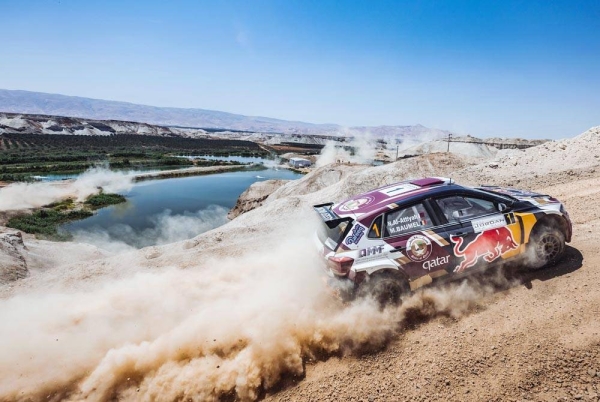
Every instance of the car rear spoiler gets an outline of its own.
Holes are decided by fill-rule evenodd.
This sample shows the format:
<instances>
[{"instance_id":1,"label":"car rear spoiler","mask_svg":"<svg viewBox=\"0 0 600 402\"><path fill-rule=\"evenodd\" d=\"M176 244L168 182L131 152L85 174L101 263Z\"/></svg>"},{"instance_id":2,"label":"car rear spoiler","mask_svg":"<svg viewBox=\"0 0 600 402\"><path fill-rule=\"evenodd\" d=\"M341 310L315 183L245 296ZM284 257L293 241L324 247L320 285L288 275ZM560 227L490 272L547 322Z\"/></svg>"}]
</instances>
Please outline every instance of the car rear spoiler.
<instances>
[{"instance_id":1,"label":"car rear spoiler","mask_svg":"<svg viewBox=\"0 0 600 402\"><path fill-rule=\"evenodd\" d=\"M353 219L349 217L342 218L335 213L331 207L335 204L331 202L330 203L320 204L313 206L314 210L318 213L327 226L331 229L335 228L342 222L346 221L351 222Z\"/></svg>"}]
</instances>

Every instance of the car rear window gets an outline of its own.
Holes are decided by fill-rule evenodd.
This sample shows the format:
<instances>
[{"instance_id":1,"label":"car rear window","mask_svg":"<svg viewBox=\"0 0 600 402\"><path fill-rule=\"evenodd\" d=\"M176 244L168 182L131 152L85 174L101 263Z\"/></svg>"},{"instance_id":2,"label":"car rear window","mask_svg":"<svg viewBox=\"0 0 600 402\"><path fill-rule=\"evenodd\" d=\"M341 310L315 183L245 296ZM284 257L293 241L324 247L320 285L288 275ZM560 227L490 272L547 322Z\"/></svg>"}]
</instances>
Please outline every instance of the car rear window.
<instances>
[{"instance_id":1,"label":"car rear window","mask_svg":"<svg viewBox=\"0 0 600 402\"><path fill-rule=\"evenodd\" d=\"M345 233L348 228L349 222L347 221L343 221L334 228L330 228L323 222L320 226L317 232L320 241L333 251L335 251L343 239Z\"/></svg>"}]
</instances>

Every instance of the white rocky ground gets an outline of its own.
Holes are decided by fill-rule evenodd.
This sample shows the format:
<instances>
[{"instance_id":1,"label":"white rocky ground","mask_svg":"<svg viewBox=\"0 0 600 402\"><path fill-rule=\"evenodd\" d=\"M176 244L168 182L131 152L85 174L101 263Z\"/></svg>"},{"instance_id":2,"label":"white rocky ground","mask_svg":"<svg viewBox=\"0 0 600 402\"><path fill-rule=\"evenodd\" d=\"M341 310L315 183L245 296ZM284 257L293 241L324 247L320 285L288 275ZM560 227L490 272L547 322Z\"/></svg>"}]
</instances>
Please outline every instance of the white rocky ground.
<instances>
[{"instance_id":1,"label":"white rocky ground","mask_svg":"<svg viewBox=\"0 0 600 402\"><path fill-rule=\"evenodd\" d=\"M0 399L7 400L145 400L214 400L235 395L240 399L325 400L549 400L597 400L600 389L600 303L597 245L600 240L600 171L600 128L595 128L575 138L496 156L495 160L482 162L450 154L429 154L377 167L342 164L324 165L296 182L264 182L247 193L248 204L239 208L242 214L228 224L183 242L106 257L90 247L36 241L26 235L22 247L13 235L3 237L16 271L4 278L19 278L18 260L26 262L30 275L0 286L0 322L12 323L1 327ZM375 187L408 178L434 175L450 177L464 184L510 184L554 194L565 201L576 224L574 241L565 262L554 269L528 277L496 278L483 287L476 281L418 293L400 308L380 311L367 302L342 307L325 296L316 273L319 263L310 252L314 223L311 204L340 200Z\"/></svg>"},{"instance_id":2,"label":"white rocky ground","mask_svg":"<svg viewBox=\"0 0 600 402\"><path fill-rule=\"evenodd\" d=\"M402 157L409 155L419 155L431 153L447 152L449 148L451 153L476 158L492 158L497 154L498 150L497 148L485 144L481 144L464 142L452 142L449 147L447 141L438 140L436 141L432 141L404 149L399 156Z\"/></svg>"},{"instance_id":3,"label":"white rocky ground","mask_svg":"<svg viewBox=\"0 0 600 402\"><path fill-rule=\"evenodd\" d=\"M73 135L105 136L115 134L131 134L161 136L173 136L196 137L208 136L206 132L200 129L173 128L129 121L101 120L55 116L0 113L0 134L11 134L26 133L30 134Z\"/></svg>"}]
</instances>

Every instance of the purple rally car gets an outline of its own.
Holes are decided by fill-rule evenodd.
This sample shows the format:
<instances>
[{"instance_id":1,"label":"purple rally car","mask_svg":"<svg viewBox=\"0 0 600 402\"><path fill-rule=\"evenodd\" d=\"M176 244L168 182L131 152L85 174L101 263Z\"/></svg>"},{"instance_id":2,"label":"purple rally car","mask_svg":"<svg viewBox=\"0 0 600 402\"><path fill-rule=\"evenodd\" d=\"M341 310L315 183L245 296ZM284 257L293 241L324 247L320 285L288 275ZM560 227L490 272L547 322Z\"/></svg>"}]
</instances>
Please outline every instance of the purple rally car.
<instances>
[{"instance_id":1,"label":"purple rally car","mask_svg":"<svg viewBox=\"0 0 600 402\"><path fill-rule=\"evenodd\" d=\"M538 268L558 260L565 251L565 243L571 240L572 226L568 213L559 201L547 195L512 189L488 186L473 188L457 185L449 179L434 177L402 182L376 189L349 199L338 204L328 203L313 206L323 222L315 237L318 248L326 260L328 282L346 299L361 295L372 295L382 304L399 302L402 295L429 283L438 277L461 274L478 267L484 267L504 261L520 258L533 268Z\"/></svg>"}]
</instances>

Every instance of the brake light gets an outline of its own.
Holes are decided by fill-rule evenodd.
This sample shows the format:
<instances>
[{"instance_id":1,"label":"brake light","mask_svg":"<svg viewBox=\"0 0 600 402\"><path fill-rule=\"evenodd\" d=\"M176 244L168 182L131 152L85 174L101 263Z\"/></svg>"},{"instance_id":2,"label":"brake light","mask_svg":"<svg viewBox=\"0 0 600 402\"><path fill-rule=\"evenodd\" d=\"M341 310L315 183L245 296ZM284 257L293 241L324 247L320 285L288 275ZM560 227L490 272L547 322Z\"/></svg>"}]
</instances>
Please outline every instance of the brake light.
<instances>
[{"instance_id":1,"label":"brake light","mask_svg":"<svg viewBox=\"0 0 600 402\"><path fill-rule=\"evenodd\" d=\"M348 274L354 262L354 259L349 257L338 257L332 256L328 258L328 265L334 274L341 276L344 276Z\"/></svg>"}]
</instances>

